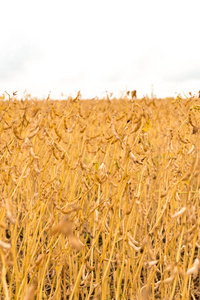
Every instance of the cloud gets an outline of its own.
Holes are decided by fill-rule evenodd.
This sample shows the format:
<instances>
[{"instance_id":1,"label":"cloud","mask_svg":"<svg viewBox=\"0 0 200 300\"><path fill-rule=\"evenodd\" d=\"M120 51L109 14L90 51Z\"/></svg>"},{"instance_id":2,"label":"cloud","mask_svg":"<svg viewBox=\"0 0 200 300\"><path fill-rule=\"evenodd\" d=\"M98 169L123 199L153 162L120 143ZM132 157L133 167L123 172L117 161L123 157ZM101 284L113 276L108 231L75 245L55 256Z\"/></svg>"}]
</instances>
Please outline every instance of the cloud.
<instances>
[{"instance_id":1,"label":"cloud","mask_svg":"<svg viewBox=\"0 0 200 300\"><path fill-rule=\"evenodd\" d=\"M21 74L26 74L29 64L33 63L35 61L42 59L42 55L41 51L38 50L37 45L36 47L30 44L19 44L21 45L17 45L14 47L8 47L8 48L0 58L1 62L0 71L0 78L1 82L11 81L16 79L16 77L23 75Z\"/></svg>"},{"instance_id":2,"label":"cloud","mask_svg":"<svg viewBox=\"0 0 200 300\"><path fill-rule=\"evenodd\" d=\"M81 88L87 95L100 93L100 91L111 90L138 89L138 96L149 93L152 84L154 84L157 95L167 95L185 86L189 88L198 86L200 78L200 72L198 34L199 23L198 12L198 1L191 0L190 6L180 1L169 0L165 6L159 0L147 1L137 1L125 0L122 5L120 1L104 0L96 4L93 0L80 1L82 0L72 1L58 0L58 2L45 0L41 1L35 0L32 5L25 0L13 1L2 1L2 12L9 12L9 19L7 13L2 13L0 20L0 25L3 29L1 36L0 67L0 84L3 89L31 90L32 94L38 96L46 95L50 90L55 91L58 96L60 92L69 93ZM180 22L180 8L181 10L181 19L188 22ZM195 85L190 85L193 80Z\"/></svg>"},{"instance_id":3,"label":"cloud","mask_svg":"<svg viewBox=\"0 0 200 300\"><path fill-rule=\"evenodd\" d=\"M192 80L200 80L200 66L192 64L194 65L188 66L184 65L182 66L178 66L177 69L172 68L170 71L170 69L164 74L163 79L169 82L184 82Z\"/></svg>"}]
</instances>

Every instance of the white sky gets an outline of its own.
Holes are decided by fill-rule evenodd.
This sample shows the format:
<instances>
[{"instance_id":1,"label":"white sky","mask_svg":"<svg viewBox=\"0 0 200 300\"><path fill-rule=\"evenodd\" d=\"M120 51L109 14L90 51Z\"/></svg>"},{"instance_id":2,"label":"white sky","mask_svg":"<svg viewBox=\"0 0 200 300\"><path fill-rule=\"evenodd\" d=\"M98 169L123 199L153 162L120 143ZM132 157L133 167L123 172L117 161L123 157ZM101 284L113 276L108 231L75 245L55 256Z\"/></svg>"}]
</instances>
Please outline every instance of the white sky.
<instances>
[{"instance_id":1,"label":"white sky","mask_svg":"<svg viewBox=\"0 0 200 300\"><path fill-rule=\"evenodd\" d=\"M66 96L75 94L80 89L83 97L91 97L100 96L107 90L118 95L120 91L137 89L138 97L148 94L150 96L152 83L157 97L173 96L181 92L197 94L200 88L200 0L172 0L98 0L31 0L6 0L0 2L0 95L6 90L9 94L17 90L19 95L23 93L25 89L34 96L46 98L51 90L51 98L60 98L61 92Z\"/></svg>"}]
</instances>

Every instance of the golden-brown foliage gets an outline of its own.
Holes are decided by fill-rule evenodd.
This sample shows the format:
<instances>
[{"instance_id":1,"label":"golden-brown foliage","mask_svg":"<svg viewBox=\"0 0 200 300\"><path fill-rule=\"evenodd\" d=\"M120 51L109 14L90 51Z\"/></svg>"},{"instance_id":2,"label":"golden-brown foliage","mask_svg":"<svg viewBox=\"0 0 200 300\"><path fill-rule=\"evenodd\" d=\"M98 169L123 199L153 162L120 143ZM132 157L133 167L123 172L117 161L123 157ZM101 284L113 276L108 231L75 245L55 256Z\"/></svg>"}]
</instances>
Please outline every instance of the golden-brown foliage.
<instances>
[{"instance_id":1,"label":"golden-brown foliage","mask_svg":"<svg viewBox=\"0 0 200 300\"><path fill-rule=\"evenodd\" d=\"M12 100L0 102L0 206L0 251L1 255L0 268L1 272L0 293L3 299L78 299L181 299L198 298L200 294L199 281L199 258L200 238L199 223L200 179L199 175L200 167L199 150L200 100L196 98L155 100L144 99L131 101L125 100L102 101L92 100L80 101L78 94L75 100L69 101L60 101Z\"/></svg>"}]
</instances>

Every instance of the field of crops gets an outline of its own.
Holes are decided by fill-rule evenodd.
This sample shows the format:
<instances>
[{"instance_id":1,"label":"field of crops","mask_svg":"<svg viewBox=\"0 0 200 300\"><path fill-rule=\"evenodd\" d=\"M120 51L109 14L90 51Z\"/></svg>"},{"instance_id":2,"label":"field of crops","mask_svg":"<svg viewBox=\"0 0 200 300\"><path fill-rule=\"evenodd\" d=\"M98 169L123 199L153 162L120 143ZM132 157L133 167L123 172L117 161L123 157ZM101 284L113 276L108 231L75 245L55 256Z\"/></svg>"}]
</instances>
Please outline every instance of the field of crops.
<instances>
[{"instance_id":1,"label":"field of crops","mask_svg":"<svg viewBox=\"0 0 200 300\"><path fill-rule=\"evenodd\" d=\"M80 100L78 96L74 99L63 101L41 101L34 99L0 101L0 278L0 299L22 299L26 300L37 299L101 299L105 300L118 299L166 299L200 299L200 281L199 277L200 261L200 221L200 140L199 136L200 122L200 98L152 100L148 99L136 100Z\"/></svg>"}]
</instances>

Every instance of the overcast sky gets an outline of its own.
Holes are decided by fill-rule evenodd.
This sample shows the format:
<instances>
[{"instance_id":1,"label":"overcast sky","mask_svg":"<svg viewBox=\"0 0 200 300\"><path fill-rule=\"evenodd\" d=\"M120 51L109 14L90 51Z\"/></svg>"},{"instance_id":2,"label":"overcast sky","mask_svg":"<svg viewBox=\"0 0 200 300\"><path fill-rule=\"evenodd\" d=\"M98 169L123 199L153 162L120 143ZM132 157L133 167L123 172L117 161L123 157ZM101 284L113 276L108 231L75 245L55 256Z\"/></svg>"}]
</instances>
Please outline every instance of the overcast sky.
<instances>
[{"instance_id":1,"label":"overcast sky","mask_svg":"<svg viewBox=\"0 0 200 300\"><path fill-rule=\"evenodd\" d=\"M196 95L200 89L200 0L172 0L100 0L47 0L7 0L0 2L0 95L6 90L9 94L17 90L20 96L25 89L35 97L46 98L50 91L53 98L60 98L62 92L65 96L74 95L80 89L84 98L89 97L101 96L106 91L114 92L117 96L121 91L137 89L139 98L146 94L151 95L152 83L157 97L177 96L175 93L191 92Z\"/></svg>"}]
</instances>

